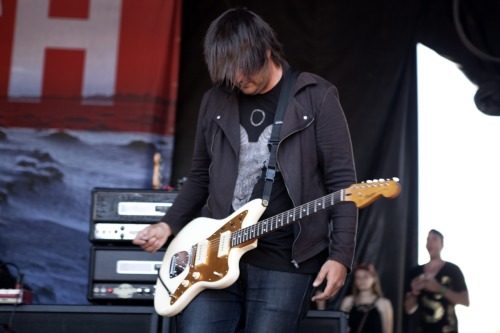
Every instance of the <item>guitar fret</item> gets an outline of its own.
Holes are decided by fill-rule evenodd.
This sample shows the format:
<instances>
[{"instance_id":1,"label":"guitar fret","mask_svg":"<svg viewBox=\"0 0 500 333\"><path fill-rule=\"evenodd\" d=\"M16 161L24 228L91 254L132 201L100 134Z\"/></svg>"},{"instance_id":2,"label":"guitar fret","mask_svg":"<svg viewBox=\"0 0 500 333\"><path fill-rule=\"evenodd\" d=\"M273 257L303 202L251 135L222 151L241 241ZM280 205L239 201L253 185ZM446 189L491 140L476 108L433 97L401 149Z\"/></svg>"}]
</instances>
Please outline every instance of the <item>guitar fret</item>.
<instances>
[{"instance_id":1,"label":"guitar fret","mask_svg":"<svg viewBox=\"0 0 500 333\"><path fill-rule=\"evenodd\" d=\"M345 200L345 190L344 189L328 194L322 197L289 210L264 220L260 221L253 225L234 232L231 239L232 246L257 238L272 231L283 227L291 223L295 222L329 207L334 206L337 202Z\"/></svg>"}]
</instances>

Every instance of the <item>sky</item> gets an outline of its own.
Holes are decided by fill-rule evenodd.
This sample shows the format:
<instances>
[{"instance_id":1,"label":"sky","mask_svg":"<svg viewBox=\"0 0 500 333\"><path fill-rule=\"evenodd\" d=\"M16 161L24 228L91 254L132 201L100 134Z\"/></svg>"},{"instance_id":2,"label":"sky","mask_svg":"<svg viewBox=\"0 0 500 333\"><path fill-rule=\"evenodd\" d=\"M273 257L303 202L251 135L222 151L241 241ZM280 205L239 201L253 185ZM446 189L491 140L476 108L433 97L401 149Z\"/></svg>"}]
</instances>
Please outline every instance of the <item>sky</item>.
<instances>
[{"instance_id":1,"label":"sky","mask_svg":"<svg viewBox=\"0 0 500 333\"><path fill-rule=\"evenodd\" d=\"M429 230L435 228L444 234L444 246L442 258L459 266L464 274L469 291L470 307L456 306L460 333L500 333L500 318L498 314L500 294L498 280L500 276L500 245L498 233L500 226L499 200L500 180L500 155L498 147L500 140L500 116L489 116L479 111L474 102L474 95L478 88L469 81L456 65L425 46L419 45L417 51L418 60L419 172L419 263L423 264L430 260L424 244Z\"/></svg>"}]
</instances>

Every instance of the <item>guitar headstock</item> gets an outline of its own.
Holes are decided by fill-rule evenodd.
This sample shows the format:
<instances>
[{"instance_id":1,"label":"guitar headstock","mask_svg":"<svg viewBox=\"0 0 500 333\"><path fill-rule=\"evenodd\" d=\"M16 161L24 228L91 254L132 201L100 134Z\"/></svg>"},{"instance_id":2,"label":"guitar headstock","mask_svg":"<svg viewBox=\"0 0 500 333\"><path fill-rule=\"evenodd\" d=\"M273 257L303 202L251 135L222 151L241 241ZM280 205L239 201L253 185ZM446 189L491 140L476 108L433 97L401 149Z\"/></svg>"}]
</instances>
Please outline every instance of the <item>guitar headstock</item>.
<instances>
[{"instance_id":1,"label":"guitar headstock","mask_svg":"<svg viewBox=\"0 0 500 333\"><path fill-rule=\"evenodd\" d=\"M377 179L351 185L350 187L345 190L345 201L353 201L358 208L364 208L382 196L388 198L394 198L398 196L401 189L398 178L394 178L391 180Z\"/></svg>"}]
</instances>

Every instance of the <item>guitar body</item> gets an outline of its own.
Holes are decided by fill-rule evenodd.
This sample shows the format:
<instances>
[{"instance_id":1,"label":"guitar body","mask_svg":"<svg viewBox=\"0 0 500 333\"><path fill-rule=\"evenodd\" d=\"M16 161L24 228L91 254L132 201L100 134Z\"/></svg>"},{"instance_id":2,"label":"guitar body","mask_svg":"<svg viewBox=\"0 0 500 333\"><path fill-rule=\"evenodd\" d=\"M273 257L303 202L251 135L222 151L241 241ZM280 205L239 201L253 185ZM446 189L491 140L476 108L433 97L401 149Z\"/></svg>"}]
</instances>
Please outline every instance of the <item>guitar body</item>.
<instances>
[{"instance_id":1,"label":"guitar body","mask_svg":"<svg viewBox=\"0 0 500 333\"><path fill-rule=\"evenodd\" d=\"M174 238L168 247L163 260L156 286L154 301L155 310L160 315L169 317L175 315L183 310L195 296L205 289L221 289L232 285L239 276L239 262L243 254L253 249L258 245L256 239L241 243L235 246L231 246L231 237L235 232L258 222L265 209L261 199L255 199L243 206L228 217L221 220L206 218L197 218L185 226Z\"/></svg>"}]
</instances>

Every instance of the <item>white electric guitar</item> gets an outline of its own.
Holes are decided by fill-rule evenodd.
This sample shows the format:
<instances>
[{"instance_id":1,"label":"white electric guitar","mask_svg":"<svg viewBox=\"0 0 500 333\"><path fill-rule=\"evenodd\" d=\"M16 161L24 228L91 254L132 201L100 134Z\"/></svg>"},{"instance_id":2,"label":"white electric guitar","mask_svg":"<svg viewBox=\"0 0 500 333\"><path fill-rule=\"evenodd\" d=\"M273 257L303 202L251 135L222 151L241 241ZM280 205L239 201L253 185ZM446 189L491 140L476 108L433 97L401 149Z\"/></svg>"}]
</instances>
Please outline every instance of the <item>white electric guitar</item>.
<instances>
[{"instance_id":1,"label":"white electric guitar","mask_svg":"<svg viewBox=\"0 0 500 333\"><path fill-rule=\"evenodd\" d=\"M185 226L175 237L167 248L157 280L154 301L155 310L159 315L168 317L176 315L184 309L195 296L205 289L221 289L229 286L235 282L239 276L239 260L245 252L256 248L258 238L273 231L298 221L305 217L328 208L340 202L353 201L358 208L363 208L382 196L390 198L396 197L400 191L399 179L395 178L391 180L374 180L352 185L348 188L337 191L315 200L261 221L259 219L265 210L261 199L256 199L249 202L225 219L219 220L207 218L197 218Z\"/></svg>"}]
</instances>

